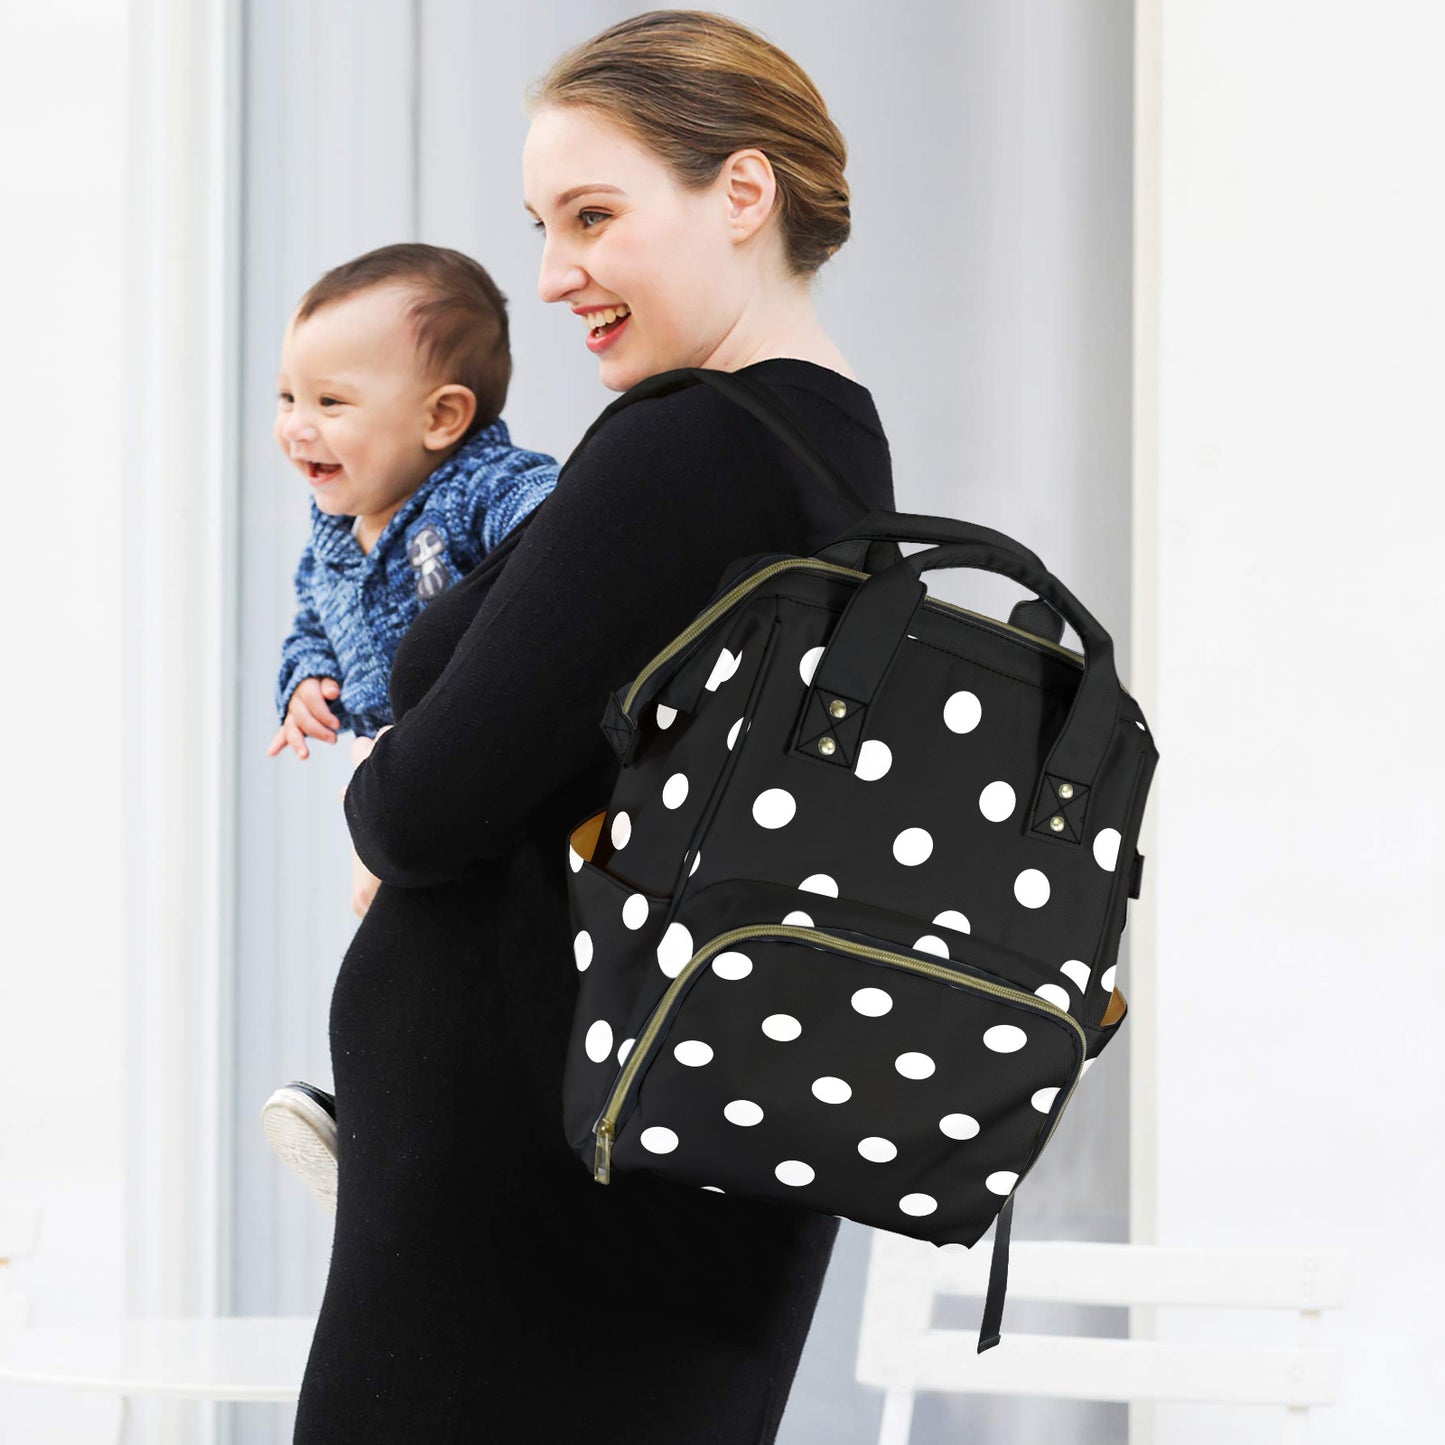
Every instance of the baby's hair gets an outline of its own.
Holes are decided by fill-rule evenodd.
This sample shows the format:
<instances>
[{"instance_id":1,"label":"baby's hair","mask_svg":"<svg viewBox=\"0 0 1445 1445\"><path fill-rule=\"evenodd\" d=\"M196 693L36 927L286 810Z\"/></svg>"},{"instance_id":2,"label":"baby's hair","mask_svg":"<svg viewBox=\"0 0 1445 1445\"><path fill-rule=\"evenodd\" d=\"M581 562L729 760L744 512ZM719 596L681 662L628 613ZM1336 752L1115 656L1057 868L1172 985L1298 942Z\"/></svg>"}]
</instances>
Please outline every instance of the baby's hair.
<instances>
[{"instance_id":1,"label":"baby's hair","mask_svg":"<svg viewBox=\"0 0 1445 1445\"><path fill-rule=\"evenodd\" d=\"M654 154L684 189L701 190L715 181L724 160L737 149L757 148L767 156L775 175L780 226L790 275L811 276L846 242L851 230L846 144L813 81L790 56L741 22L710 11L661 9L630 16L564 53L525 93L524 108L530 116L546 106L573 106L598 113Z\"/></svg>"},{"instance_id":2,"label":"baby's hair","mask_svg":"<svg viewBox=\"0 0 1445 1445\"><path fill-rule=\"evenodd\" d=\"M296 310L296 320L306 320L322 306L382 284L402 283L414 293L407 311L423 366L439 384L454 383L468 387L476 397L477 409L462 441L497 420L505 404L512 371L506 298L481 264L457 250L420 243L397 243L376 249L330 269L305 293Z\"/></svg>"}]
</instances>

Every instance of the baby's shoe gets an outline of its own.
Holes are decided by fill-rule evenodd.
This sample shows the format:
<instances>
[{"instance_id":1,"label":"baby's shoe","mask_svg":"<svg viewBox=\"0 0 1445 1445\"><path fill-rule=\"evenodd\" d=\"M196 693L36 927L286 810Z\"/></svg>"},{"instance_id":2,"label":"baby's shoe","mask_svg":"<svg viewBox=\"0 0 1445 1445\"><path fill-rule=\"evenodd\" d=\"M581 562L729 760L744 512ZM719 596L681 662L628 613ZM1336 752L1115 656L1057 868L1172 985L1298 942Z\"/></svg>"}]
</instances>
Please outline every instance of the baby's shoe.
<instances>
[{"instance_id":1,"label":"baby's shoe","mask_svg":"<svg viewBox=\"0 0 1445 1445\"><path fill-rule=\"evenodd\" d=\"M302 1180L316 1197L334 1214L337 1206L337 1132L334 1096L308 1083L294 1080L274 1092L262 1107L261 1120L266 1137L273 1150Z\"/></svg>"}]
</instances>

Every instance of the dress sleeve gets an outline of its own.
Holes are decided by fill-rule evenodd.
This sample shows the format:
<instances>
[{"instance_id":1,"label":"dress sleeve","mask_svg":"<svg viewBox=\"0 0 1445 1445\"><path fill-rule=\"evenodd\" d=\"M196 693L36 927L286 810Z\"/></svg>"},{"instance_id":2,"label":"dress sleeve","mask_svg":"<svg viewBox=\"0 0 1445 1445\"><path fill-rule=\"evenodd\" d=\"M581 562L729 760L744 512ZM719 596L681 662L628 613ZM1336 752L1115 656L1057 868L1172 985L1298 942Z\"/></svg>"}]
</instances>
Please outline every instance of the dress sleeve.
<instances>
[{"instance_id":1,"label":"dress sleeve","mask_svg":"<svg viewBox=\"0 0 1445 1445\"><path fill-rule=\"evenodd\" d=\"M731 562L778 543L778 493L732 435L696 426L696 408L676 404L637 402L599 430L530 522L436 681L357 765L343 799L355 849L366 867L387 884L421 888L461 877L485 859L503 856L517 844L533 809L596 761L599 725L609 694L627 682L709 602Z\"/></svg>"}]
</instances>

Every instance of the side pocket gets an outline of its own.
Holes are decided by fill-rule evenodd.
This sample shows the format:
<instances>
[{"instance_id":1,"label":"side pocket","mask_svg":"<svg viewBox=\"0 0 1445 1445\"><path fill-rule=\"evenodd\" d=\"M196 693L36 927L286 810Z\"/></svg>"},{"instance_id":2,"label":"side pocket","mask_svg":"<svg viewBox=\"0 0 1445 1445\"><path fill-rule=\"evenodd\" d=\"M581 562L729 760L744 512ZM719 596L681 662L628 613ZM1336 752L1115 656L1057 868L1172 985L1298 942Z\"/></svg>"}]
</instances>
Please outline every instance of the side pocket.
<instances>
[{"instance_id":1,"label":"side pocket","mask_svg":"<svg viewBox=\"0 0 1445 1445\"><path fill-rule=\"evenodd\" d=\"M650 1006L668 983L659 966L658 949L663 940L670 898L640 892L591 861L605 820L605 810L582 821L570 832L568 844L568 892L574 964L578 972L578 992L564 1070L564 1128L575 1149L590 1139L597 1114Z\"/></svg>"}]
</instances>

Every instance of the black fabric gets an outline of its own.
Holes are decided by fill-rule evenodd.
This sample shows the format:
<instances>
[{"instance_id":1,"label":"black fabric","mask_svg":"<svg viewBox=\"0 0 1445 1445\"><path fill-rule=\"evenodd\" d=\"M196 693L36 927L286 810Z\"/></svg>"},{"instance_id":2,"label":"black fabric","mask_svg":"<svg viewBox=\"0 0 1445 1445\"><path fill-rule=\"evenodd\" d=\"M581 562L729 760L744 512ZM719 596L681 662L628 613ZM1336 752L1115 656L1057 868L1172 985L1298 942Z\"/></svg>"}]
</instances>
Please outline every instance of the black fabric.
<instances>
[{"instance_id":1,"label":"black fabric","mask_svg":"<svg viewBox=\"0 0 1445 1445\"><path fill-rule=\"evenodd\" d=\"M343 959L329 1020L339 1139L339 1193L331 1268L297 1409L296 1445L535 1440L554 1445L764 1445L774 1439L828 1264L839 1221L788 1207L679 1187L640 1171L602 1187L569 1149L562 1122L562 1074L578 984L567 907L566 833L577 819L606 805L619 765L598 725L609 697L696 615L734 560L765 551L812 552L854 519L760 424L707 387L634 404L600 430L544 503L484 563L429 603L401 640L390 686L396 723L352 776L344 807L359 856L384 881ZM869 391L832 370L796 359L770 359L742 369L780 395L873 508L894 507L889 450Z\"/></svg>"}]
</instances>

